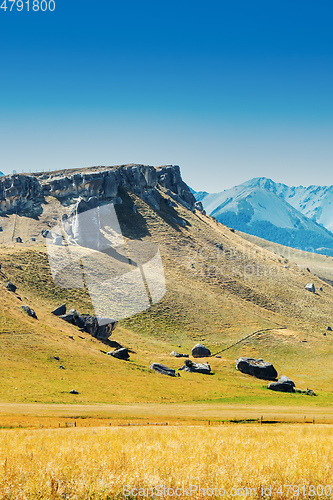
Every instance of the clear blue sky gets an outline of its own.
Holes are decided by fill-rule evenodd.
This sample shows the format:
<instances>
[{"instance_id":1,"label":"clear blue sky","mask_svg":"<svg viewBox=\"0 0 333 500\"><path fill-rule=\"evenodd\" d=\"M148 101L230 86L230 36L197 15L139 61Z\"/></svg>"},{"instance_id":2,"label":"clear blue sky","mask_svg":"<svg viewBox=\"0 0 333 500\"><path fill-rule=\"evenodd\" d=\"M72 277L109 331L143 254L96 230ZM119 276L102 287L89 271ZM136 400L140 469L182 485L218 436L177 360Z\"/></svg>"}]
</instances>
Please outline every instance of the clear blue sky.
<instances>
[{"instance_id":1,"label":"clear blue sky","mask_svg":"<svg viewBox=\"0 0 333 500\"><path fill-rule=\"evenodd\" d=\"M333 184L333 1L307 0L239 0L173 1L55 0L56 8L54 13L0 11L0 170L4 172L22 171L131 163L143 163L152 165L179 164L185 180L196 190L218 191L257 176L266 176L288 184Z\"/></svg>"}]
</instances>

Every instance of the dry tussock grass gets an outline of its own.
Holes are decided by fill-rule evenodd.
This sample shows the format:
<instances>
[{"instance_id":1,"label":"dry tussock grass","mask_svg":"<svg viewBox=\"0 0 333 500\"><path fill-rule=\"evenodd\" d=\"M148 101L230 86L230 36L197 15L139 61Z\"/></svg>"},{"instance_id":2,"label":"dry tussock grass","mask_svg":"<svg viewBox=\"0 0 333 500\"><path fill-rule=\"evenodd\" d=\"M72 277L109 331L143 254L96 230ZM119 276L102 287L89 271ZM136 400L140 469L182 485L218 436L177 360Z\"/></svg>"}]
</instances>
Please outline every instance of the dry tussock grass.
<instances>
[{"instance_id":1,"label":"dry tussock grass","mask_svg":"<svg viewBox=\"0 0 333 500\"><path fill-rule=\"evenodd\" d=\"M333 479L332 458L333 436L329 425L308 426L296 425L279 425L269 428L256 425L212 427L115 428L67 429L27 431L23 430L1 431L0 470L0 499L69 499L74 500L123 498L123 486L128 485L132 488L144 488L162 485L169 489L181 486L199 485L203 488L223 487L225 491L224 498L242 498L231 494L233 488L254 488L261 498L261 487L272 487L270 498L287 498L285 487L282 496L277 491L279 486L288 484L304 486L307 493L309 485L332 485ZM191 495L192 499L216 498L202 492ZM305 498L300 490L300 498ZM165 494L162 498L172 498Z\"/></svg>"}]
</instances>

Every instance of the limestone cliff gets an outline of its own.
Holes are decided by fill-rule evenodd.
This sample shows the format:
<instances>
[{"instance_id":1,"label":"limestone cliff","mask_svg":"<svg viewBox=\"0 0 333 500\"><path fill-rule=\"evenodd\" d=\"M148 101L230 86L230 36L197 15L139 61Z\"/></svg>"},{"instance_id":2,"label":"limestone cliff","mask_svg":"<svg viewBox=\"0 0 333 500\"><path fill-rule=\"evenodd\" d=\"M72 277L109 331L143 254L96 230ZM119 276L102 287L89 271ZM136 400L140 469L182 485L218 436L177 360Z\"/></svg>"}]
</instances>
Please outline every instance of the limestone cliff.
<instances>
[{"instance_id":1,"label":"limestone cliff","mask_svg":"<svg viewBox=\"0 0 333 500\"><path fill-rule=\"evenodd\" d=\"M160 204L160 195L158 190L162 189L172 198L193 211L196 201L189 188L182 180L179 167L170 165L158 167L143 165L124 165L112 167L93 167L84 169L68 170L28 175L24 174L16 174L0 177L0 216L15 213L25 213L37 216L42 210L41 206L47 196L53 196L66 205L73 203L79 199L87 201L92 197L96 197L101 200L113 200L117 201L119 188L124 187L135 193L158 211Z\"/></svg>"}]
</instances>

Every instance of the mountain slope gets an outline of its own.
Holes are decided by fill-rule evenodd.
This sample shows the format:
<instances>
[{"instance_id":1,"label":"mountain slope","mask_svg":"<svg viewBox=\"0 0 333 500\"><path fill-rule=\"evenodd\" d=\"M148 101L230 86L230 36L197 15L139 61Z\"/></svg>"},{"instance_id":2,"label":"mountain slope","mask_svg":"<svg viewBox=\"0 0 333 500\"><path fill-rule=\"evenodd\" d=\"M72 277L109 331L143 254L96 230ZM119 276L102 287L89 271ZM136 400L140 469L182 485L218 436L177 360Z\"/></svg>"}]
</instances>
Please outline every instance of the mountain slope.
<instances>
[{"instance_id":1,"label":"mountain slope","mask_svg":"<svg viewBox=\"0 0 333 500\"><path fill-rule=\"evenodd\" d=\"M215 402L258 404L328 404L333 401L331 390L331 363L333 352L332 334L323 335L332 321L333 289L310 272L242 238L203 213L189 209L179 201L170 200L170 189L158 183L154 188L158 194L159 208L155 209L128 187L119 186L117 195L121 200L115 207L122 232L127 241L153 242L158 245L163 263L167 291L163 298L145 311L120 321L110 340L115 341L131 349L130 361L124 362L104 354L112 348L110 344L101 342L51 314L52 310L64 302L83 313L93 313L93 307L87 289L65 289L54 283L48 261L47 250L41 231L56 226L61 215L69 209L66 200L47 195L41 203L41 216L35 217L13 213L0 217L1 233L0 308L0 332L1 372L0 401L27 402L164 402L210 401ZM266 384L236 371L234 360L241 355L267 359L274 364L279 373L289 375L300 388L310 387L321 395L317 398L309 398L302 394L278 394L267 391ZM208 358L214 374L210 376L180 372L182 376L174 378L158 375L148 368L155 361L177 369L184 363L168 354L173 350L190 353L194 343L204 343L215 354L220 351L222 358ZM38 321L29 317L20 310L23 302L36 310ZM315 294L307 292L304 287L309 280L324 290ZM5 289L8 279L18 286L16 295ZM70 389L78 389L78 396L69 394ZM15 242L20 235L22 243ZM58 369L61 363L66 370ZM252 332L259 332L246 339Z\"/></svg>"},{"instance_id":2,"label":"mountain slope","mask_svg":"<svg viewBox=\"0 0 333 500\"><path fill-rule=\"evenodd\" d=\"M332 209L333 205L333 186L314 186L314 185L307 187L300 186L296 187L289 187L282 184L276 184L276 193L291 205L309 218L314 220L325 227L330 231L333 231L333 213Z\"/></svg>"},{"instance_id":3,"label":"mountain slope","mask_svg":"<svg viewBox=\"0 0 333 500\"><path fill-rule=\"evenodd\" d=\"M235 187L213 195L202 192L195 194L196 199L202 203L206 211L222 223L239 230L268 240L288 246L321 253L333 254L333 234L316 222L314 214L320 214L329 221L328 210L318 207L315 196L322 198L322 206L329 207L329 188L320 190L310 190L313 195L309 195L309 188L290 188L282 184L277 184L267 178L256 178ZM302 213L301 208L306 214Z\"/></svg>"}]
</instances>

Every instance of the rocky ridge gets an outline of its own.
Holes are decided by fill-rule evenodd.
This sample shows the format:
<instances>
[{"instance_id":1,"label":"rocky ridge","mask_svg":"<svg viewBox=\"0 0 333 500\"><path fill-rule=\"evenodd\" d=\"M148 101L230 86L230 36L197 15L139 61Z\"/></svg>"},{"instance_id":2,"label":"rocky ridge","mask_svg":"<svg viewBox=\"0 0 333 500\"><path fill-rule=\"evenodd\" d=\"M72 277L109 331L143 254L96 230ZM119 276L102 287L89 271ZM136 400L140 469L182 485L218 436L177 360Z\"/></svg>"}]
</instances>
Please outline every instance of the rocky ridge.
<instances>
[{"instance_id":1,"label":"rocky ridge","mask_svg":"<svg viewBox=\"0 0 333 500\"><path fill-rule=\"evenodd\" d=\"M135 165L124 165L113 167L95 167L84 169L62 171L29 175L25 174L14 174L1 177L0 182L0 215L7 215L16 213L34 216L39 215L42 211L42 205L48 195L56 198L64 205L74 204L80 199L88 202L90 198L96 197L100 200L119 202L118 193L120 187L127 188L136 194L156 210L160 209L160 196L158 190L162 189L172 199L190 209L199 208L194 197L189 188L182 180L179 165L169 165L158 167L137 164Z\"/></svg>"}]
</instances>

